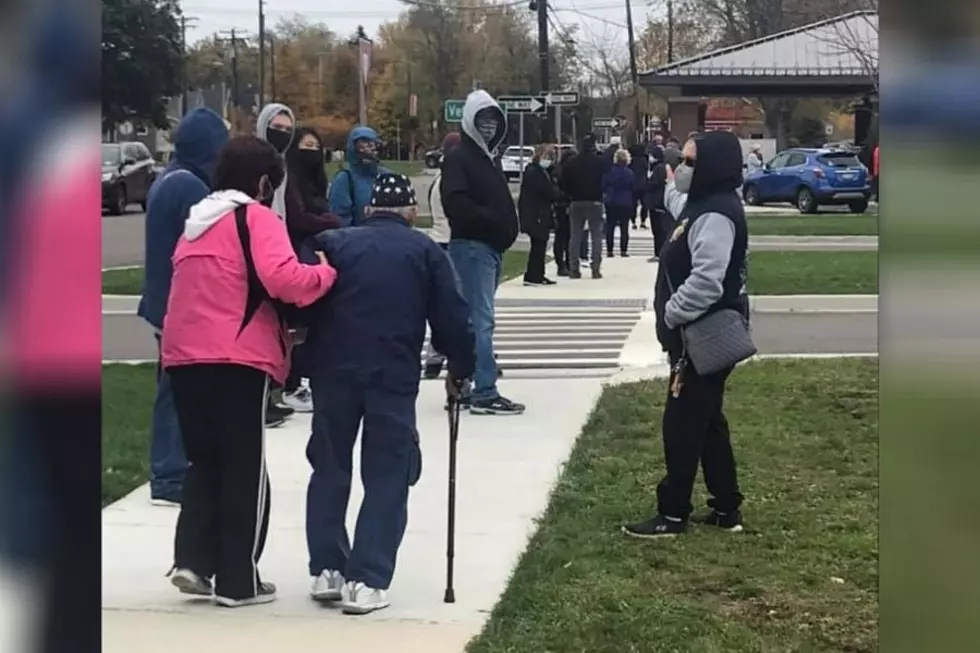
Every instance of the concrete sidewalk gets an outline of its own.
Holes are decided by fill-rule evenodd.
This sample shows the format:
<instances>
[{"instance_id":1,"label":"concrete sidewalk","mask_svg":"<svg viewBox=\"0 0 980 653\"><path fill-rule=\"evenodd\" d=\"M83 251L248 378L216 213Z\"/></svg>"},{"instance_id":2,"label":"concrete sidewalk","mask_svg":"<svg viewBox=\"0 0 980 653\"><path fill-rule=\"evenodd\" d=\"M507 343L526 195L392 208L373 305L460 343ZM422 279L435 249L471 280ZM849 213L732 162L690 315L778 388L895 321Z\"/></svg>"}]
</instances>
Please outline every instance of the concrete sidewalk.
<instances>
[{"instance_id":1,"label":"concrete sidewalk","mask_svg":"<svg viewBox=\"0 0 980 653\"><path fill-rule=\"evenodd\" d=\"M467 640L478 633L501 592L547 501L550 490L601 390L602 377L586 378L558 377L545 380L503 378L501 391L530 406L526 415L514 417L462 416L459 447L456 570L457 604L443 605L446 523L447 417L443 409L444 391L441 382L423 382L418 403L418 423L423 449L423 476L411 495L409 523L390 596L391 608L363 618L348 617L310 601L304 528L305 493L309 470L304 454L310 418L298 415L283 427L267 432L267 455L273 491L269 541L261 565L263 576L280 587L277 603L228 611L203 602L186 601L163 577L170 565L176 510L151 506L146 486L103 511L103 652L128 653L136 647L141 653L210 652L217 648L244 652L292 651L342 646L376 646L379 651L461 652ZM362 494L357 480L351 506L358 507ZM562 397L562 410L555 410L555 397ZM356 512L350 511L351 529Z\"/></svg>"}]
</instances>

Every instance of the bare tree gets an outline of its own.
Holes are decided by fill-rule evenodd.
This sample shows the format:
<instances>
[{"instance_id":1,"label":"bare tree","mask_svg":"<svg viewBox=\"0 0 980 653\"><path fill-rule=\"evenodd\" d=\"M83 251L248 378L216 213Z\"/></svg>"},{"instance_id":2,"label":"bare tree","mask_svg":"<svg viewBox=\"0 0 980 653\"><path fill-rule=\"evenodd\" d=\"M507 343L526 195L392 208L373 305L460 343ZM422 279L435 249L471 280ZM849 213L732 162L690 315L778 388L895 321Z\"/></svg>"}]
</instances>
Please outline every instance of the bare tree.
<instances>
[{"instance_id":1,"label":"bare tree","mask_svg":"<svg viewBox=\"0 0 980 653\"><path fill-rule=\"evenodd\" d=\"M600 35L589 30L589 38L580 44L581 55L580 60L581 67L585 74L587 88L596 89L598 95L609 99L612 103L612 115L618 115L623 98L632 96L632 82L629 64L629 56L627 44L612 37L605 28Z\"/></svg>"},{"instance_id":2,"label":"bare tree","mask_svg":"<svg viewBox=\"0 0 980 653\"><path fill-rule=\"evenodd\" d=\"M842 65L859 69L863 75L868 77L876 92L878 91L879 69L878 20L878 0L861 0L868 7L866 12L835 23L826 35L818 33L817 37L826 44L827 54L839 57L842 61Z\"/></svg>"}]
</instances>

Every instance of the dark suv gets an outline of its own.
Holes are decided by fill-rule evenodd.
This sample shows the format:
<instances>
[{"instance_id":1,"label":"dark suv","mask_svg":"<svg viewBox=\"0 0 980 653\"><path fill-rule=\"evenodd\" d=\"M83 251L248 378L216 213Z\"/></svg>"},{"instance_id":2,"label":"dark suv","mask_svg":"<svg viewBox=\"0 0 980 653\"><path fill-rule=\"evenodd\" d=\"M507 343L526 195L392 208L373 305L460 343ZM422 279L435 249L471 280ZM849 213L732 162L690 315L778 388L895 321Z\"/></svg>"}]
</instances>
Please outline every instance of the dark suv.
<instances>
[{"instance_id":1,"label":"dark suv","mask_svg":"<svg viewBox=\"0 0 980 653\"><path fill-rule=\"evenodd\" d=\"M122 215L130 204L139 203L145 212L148 191L156 176L154 160L148 148L141 142L121 142L101 144L102 166L102 204L112 215Z\"/></svg>"}]
</instances>

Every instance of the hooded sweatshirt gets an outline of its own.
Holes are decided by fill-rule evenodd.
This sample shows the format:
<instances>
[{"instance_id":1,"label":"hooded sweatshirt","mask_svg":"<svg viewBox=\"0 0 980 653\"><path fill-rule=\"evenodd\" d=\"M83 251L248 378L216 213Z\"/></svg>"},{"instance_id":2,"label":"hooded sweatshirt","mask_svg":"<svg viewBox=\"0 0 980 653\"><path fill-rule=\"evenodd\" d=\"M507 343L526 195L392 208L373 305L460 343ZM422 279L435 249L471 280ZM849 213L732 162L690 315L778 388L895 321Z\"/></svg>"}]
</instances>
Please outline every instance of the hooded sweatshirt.
<instances>
[{"instance_id":1,"label":"hooded sweatshirt","mask_svg":"<svg viewBox=\"0 0 980 653\"><path fill-rule=\"evenodd\" d=\"M496 101L486 91L478 90L469 94L464 105L461 125L462 133L460 146L445 155L441 171L440 190L443 208L448 219L453 240L472 240L481 242L501 253L509 249L517 237L519 226L517 211L506 179L494 160L494 155L505 137L507 128L506 117ZM476 117L482 111L492 112L498 120L498 128L492 138L486 141L476 128Z\"/></svg>"},{"instance_id":2,"label":"hooded sweatshirt","mask_svg":"<svg viewBox=\"0 0 980 653\"><path fill-rule=\"evenodd\" d=\"M370 203L374 179L380 174L390 172L378 164L378 160L364 161L357 152L355 142L362 139L373 141L380 146L382 142L376 131L369 127L357 126L349 132L346 148L346 168L337 173L331 185L329 195L329 208L340 220L343 226L357 226L364 220L364 210Z\"/></svg>"},{"instance_id":3,"label":"hooded sweatshirt","mask_svg":"<svg viewBox=\"0 0 980 653\"><path fill-rule=\"evenodd\" d=\"M675 357L682 351L682 342L677 328L696 320L708 313L727 308L739 310L748 318L748 304L746 292L748 230L744 210L738 191L742 182L742 160L741 147L736 136L728 132L711 132L697 139L697 158L690 190L686 197L675 190L673 182L668 182L667 194L676 210L681 205L678 222L661 252L656 285L655 306L658 338L665 350Z\"/></svg>"},{"instance_id":4,"label":"hooded sweatshirt","mask_svg":"<svg viewBox=\"0 0 980 653\"><path fill-rule=\"evenodd\" d=\"M276 213L239 191L225 190L211 194L192 208L174 255L174 275L162 340L162 360L165 368L193 364L239 364L259 369L280 383L284 382L288 369L288 350L285 329L274 306L259 295L260 290L249 283L244 254L235 219L235 209L241 205L247 206L246 220L252 257L257 278L271 298L301 307L309 306L328 291L336 279L336 271L326 264L304 265L297 260L283 224Z\"/></svg>"},{"instance_id":5,"label":"hooded sweatshirt","mask_svg":"<svg viewBox=\"0 0 980 653\"><path fill-rule=\"evenodd\" d=\"M208 108L197 108L186 115L179 124L175 134L173 156L165 171L152 185L148 195L145 228L144 264L145 276L142 296L137 314L158 330L163 327L173 271L172 258L191 207L201 201L210 192L210 180L217 162L219 152L228 140L228 130L222 118Z\"/></svg>"},{"instance_id":6,"label":"hooded sweatshirt","mask_svg":"<svg viewBox=\"0 0 980 653\"><path fill-rule=\"evenodd\" d=\"M278 103L271 103L263 107L257 119L256 128L256 136L262 140L268 140L268 129L273 119L284 112L295 125L294 115L291 109L285 105ZM288 169L283 181L275 191L271 207L282 219L286 219L286 194L288 178Z\"/></svg>"}]
</instances>

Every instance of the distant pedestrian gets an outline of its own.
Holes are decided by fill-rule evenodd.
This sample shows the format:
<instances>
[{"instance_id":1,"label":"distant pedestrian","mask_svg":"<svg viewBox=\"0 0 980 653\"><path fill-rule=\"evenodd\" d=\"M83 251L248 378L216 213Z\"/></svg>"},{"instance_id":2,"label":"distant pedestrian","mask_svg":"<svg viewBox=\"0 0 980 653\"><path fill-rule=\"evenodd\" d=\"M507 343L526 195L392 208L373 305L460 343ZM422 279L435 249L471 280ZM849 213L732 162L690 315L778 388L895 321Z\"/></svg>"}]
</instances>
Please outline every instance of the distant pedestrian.
<instances>
[{"instance_id":1,"label":"distant pedestrian","mask_svg":"<svg viewBox=\"0 0 980 653\"><path fill-rule=\"evenodd\" d=\"M374 181L377 176L389 172L379 162L379 149L383 143L375 130L366 126L356 126L349 132L346 149L346 166L336 174L329 191L329 205L332 213L338 216L344 226L358 226L361 222L366 208L369 204Z\"/></svg>"},{"instance_id":2,"label":"distant pedestrian","mask_svg":"<svg viewBox=\"0 0 980 653\"><path fill-rule=\"evenodd\" d=\"M563 277L569 276L569 252L570 240L569 195L568 190L563 184L562 170L574 157L578 153L573 149L569 148L562 153L557 166L553 166L551 171L553 180L559 188L559 194L554 204L555 230L553 249L554 258L557 268L557 275Z\"/></svg>"},{"instance_id":3,"label":"distant pedestrian","mask_svg":"<svg viewBox=\"0 0 980 653\"><path fill-rule=\"evenodd\" d=\"M667 212L664 202L666 183L666 166L663 159L664 155L664 150L655 149L651 155L649 176L646 181L645 194L645 203L648 208L654 243L654 255L647 260L651 262L656 262L662 249L663 245L671 231L674 223L673 217Z\"/></svg>"},{"instance_id":4,"label":"distant pedestrian","mask_svg":"<svg viewBox=\"0 0 980 653\"><path fill-rule=\"evenodd\" d=\"M429 232L430 237L448 254L448 246L451 236L451 230L443 206L440 187L441 183L442 173L440 161L440 169L429 188L428 200L432 223L432 227ZM435 349L430 338L426 348L423 374L424 378L435 379L440 375L446 357ZM461 139L459 132L451 132L444 137L441 148L444 154L454 149L460 145Z\"/></svg>"},{"instance_id":5,"label":"distant pedestrian","mask_svg":"<svg viewBox=\"0 0 980 653\"><path fill-rule=\"evenodd\" d=\"M302 265L297 259L280 216L263 205L281 184L285 173L281 157L272 146L250 135L232 139L222 152L214 177L215 191L193 207L174 255L174 276L162 339L163 365L172 378L175 405L190 466L177 525L171 582L185 594L215 597L217 604L231 608L275 600L276 586L262 581L257 568L268 530L270 489L265 458L264 410L271 381L284 382L288 364L288 334L279 311L282 302L305 307L328 292L337 275L323 257L317 265Z\"/></svg>"},{"instance_id":6,"label":"distant pedestrian","mask_svg":"<svg viewBox=\"0 0 980 653\"><path fill-rule=\"evenodd\" d=\"M622 148L622 140L620 136L612 136L610 139L609 144L602 154L602 158L604 165L604 171L609 169L614 165L614 154Z\"/></svg>"},{"instance_id":7,"label":"distant pedestrian","mask_svg":"<svg viewBox=\"0 0 980 653\"><path fill-rule=\"evenodd\" d=\"M639 225L641 229L647 229L647 221L649 213L645 199L646 186L649 173L650 157L642 144L637 144L629 148L630 158L629 166L634 176L634 207L630 218L630 222L633 228L637 228L637 216L640 220Z\"/></svg>"},{"instance_id":8,"label":"distant pedestrian","mask_svg":"<svg viewBox=\"0 0 980 653\"><path fill-rule=\"evenodd\" d=\"M422 474L422 459L416 422L416 400L420 383L418 360L428 321L437 349L448 356L447 390L455 395L473 373L476 362L469 307L459 293L452 266L444 251L428 236L412 228L418 208L414 189L404 175L379 175L361 227L324 232L315 240L338 271L338 281L328 296L314 306L309 339L315 411L307 455L313 469L307 493L306 528L313 599L321 601L338 601L345 614L366 614L389 606L387 593L395 570L397 553L406 528L409 491ZM353 449L361 430L360 475L365 490L352 545L346 525L353 479Z\"/></svg>"},{"instance_id":9,"label":"distant pedestrian","mask_svg":"<svg viewBox=\"0 0 980 653\"><path fill-rule=\"evenodd\" d=\"M746 178L756 172L762 169L764 165L761 147L759 144L753 144L749 153L746 158Z\"/></svg>"},{"instance_id":10,"label":"distant pedestrian","mask_svg":"<svg viewBox=\"0 0 980 653\"><path fill-rule=\"evenodd\" d=\"M151 422L150 467L150 487L151 499L155 505L179 506L187 467L173 397L170 376L160 362L160 341L167 309L173 274L172 258L191 208L208 195L219 152L228 140L228 130L222 118L208 108L197 108L188 113L180 122L175 133L173 155L165 171L154 183L149 192L145 222L144 265L144 284L137 314L152 326L158 349L157 386Z\"/></svg>"},{"instance_id":11,"label":"distant pedestrian","mask_svg":"<svg viewBox=\"0 0 980 653\"><path fill-rule=\"evenodd\" d=\"M530 237L530 249L523 281L525 286L555 285L554 281L545 276L545 263L548 239L554 223L554 202L559 198L559 191L551 176L550 172L557 150L555 146L550 144L541 144L536 149L531 163L526 169L522 180L518 202L518 208L521 230Z\"/></svg>"},{"instance_id":12,"label":"distant pedestrian","mask_svg":"<svg viewBox=\"0 0 980 653\"><path fill-rule=\"evenodd\" d=\"M512 415L524 413L525 406L500 395L497 385L499 374L494 354L495 294L501 278L504 254L513 244L519 232L519 220L508 183L494 158L507 133L506 115L496 101L485 91L477 90L469 94L463 108L461 145L445 155L440 186L442 202L451 230L449 253L459 279L461 291L470 308L475 337L477 362L472 395L462 400L464 407L468 404L472 414Z\"/></svg>"},{"instance_id":13,"label":"distant pedestrian","mask_svg":"<svg viewBox=\"0 0 980 653\"><path fill-rule=\"evenodd\" d=\"M671 137L666 140L664 151L664 163L672 169L676 169L683 161L683 154L681 150L681 144L678 139Z\"/></svg>"},{"instance_id":14,"label":"distant pedestrian","mask_svg":"<svg viewBox=\"0 0 980 653\"><path fill-rule=\"evenodd\" d=\"M748 230L744 209L738 193L742 177L742 153L736 135L720 131L701 136L684 145L685 162L667 182L667 205L678 210L678 223L662 251L655 289L656 334L670 361L672 369L661 428L666 462L666 475L657 487L657 507L655 515L646 521L622 527L625 534L646 539L685 533L692 510L692 491L700 462L708 491L710 512L695 520L730 531L742 531L741 499L728 423L723 408L726 382L733 368L710 374L700 374L687 358L681 328L720 309L735 309L748 319L748 299L746 292Z\"/></svg>"},{"instance_id":15,"label":"distant pedestrian","mask_svg":"<svg viewBox=\"0 0 980 653\"><path fill-rule=\"evenodd\" d=\"M633 174L629 167L630 156L627 150L618 150L614 156L614 165L603 177L602 181L603 201L606 217L605 225L606 255L611 258L614 256L614 248L615 232L618 227L620 233L620 256L628 257L629 227L630 216L634 209L634 192L635 182Z\"/></svg>"},{"instance_id":16,"label":"distant pedestrian","mask_svg":"<svg viewBox=\"0 0 980 653\"><path fill-rule=\"evenodd\" d=\"M571 234L569 249L569 276L573 279L581 279L580 263L583 257L582 247L584 232L587 227L591 243L591 259L590 264L593 279L601 279L602 250L604 237L603 228L603 204L602 181L605 167L602 158L596 153L594 136L590 134L584 138L582 151L563 167L561 184L568 192L570 203L569 209Z\"/></svg>"}]
</instances>

